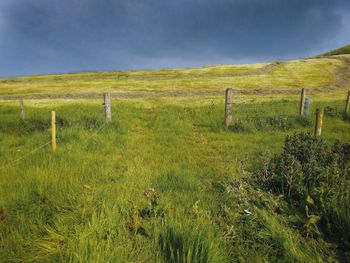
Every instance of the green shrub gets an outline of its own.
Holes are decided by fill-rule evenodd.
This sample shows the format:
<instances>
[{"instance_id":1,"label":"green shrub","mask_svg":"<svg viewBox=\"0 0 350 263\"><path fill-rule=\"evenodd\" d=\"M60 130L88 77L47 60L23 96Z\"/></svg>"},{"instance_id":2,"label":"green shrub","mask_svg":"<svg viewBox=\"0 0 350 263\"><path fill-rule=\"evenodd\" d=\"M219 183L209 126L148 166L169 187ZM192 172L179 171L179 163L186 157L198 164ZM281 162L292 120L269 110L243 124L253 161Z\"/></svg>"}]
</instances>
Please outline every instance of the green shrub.
<instances>
[{"instance_id":1,"label":"green shrub","mask_svg":"<svg viewBox=\"0 0 350 263\"><path fill-rule=\"evenodd\" d=\"M273 157L265 158L260 170L256 173L258 177L260 185L266 189L275 193L285 195L290 205L299 207L306 218L306 222L304 226L304 230L307 236L312 235L311 231L318 232L316 225L320 226L327 233L336 232L343 238L345 243L350 243L350 215L349 211L350 195L350 143L335 142L333 146L329 147L324 139L305 133L301 133L286 137L282 153Z\"/></svg>"},{"instance_id":2,"label":"green shrub","mask_svg":"<svg viewBox=\"0 0 350 263\"><path fill-rule=\"evenodd\" d=\"M271 186L274 186L277 191L288 196L298 196L296 197L304 196L307 190L304 183L304 178L302 170L302 167L300 163L293 155L287 153L280 156L278 156L270 166L270 170L272 173Z\"/></svg>"},{"instance_id":3,"label":"green shrub","mask_svg":"<svg viewBox=\"0 0 350 263\"><path fill-rule=\"evenodd\" d=\"M260 176L258 177L264 177L263 182L264 186L269 188L278 193L284 194L297 200L305 200L306 196L313 192L314 189L322 184L327 178L327 170L329 151L325 141L321 138L312 136L311 134L301 133L286 137L282 153L278 156L276 156L270 160L265 160L269 163L265 165L265 171L261 171L259 172ZM260 175L264 172L264 176Z\"/></svg>"}]
</instances>

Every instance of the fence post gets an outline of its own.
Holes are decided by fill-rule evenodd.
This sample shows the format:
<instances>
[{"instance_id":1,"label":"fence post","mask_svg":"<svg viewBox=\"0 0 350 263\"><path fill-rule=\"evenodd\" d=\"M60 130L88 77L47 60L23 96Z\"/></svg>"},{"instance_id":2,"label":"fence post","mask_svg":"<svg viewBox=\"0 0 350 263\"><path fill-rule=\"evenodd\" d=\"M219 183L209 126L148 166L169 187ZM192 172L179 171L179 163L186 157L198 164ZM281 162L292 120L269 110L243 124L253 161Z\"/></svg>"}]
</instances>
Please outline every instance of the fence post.
<instances>
[{"instance_id":1,"label":"fence post","mask_svg":"<svg viewBox=\"0 0 350 263\"><path fill-rule=\"evenodd\" d=\"M319 109L316 109L316 118L314 134L316 136L321 136L323 121L323 112L324 112L323 108Z\"/></svg>"},{"instance_id":2,"label":"fence post","mask_svg":"<svg viewBox=\"0 0 350 263\"><path fill-rule=\"evenodd\" d=\"M304 115L304 111L305 99L306 92L304 88L302 88L301 92L300 107L299 112L299 116L303 116Z\"/></svg>"},{"instance_id":3,"label":"fence post","mask_svg":"<svg viewBox=\"0 0 350 263\"><path fill-rule=\"evenodd\" d=\"M350 91L348 91L347 100L346 101L345 112L345 116L349 113L350 105Z\"/></svg>"},{"instance_id":4,"label":"fence post","mask_svg":"<svg viewBox=\"0 0 350 263\"><path fill-rule=\"evenodd\" d=\"M26 117L24 103L23 98L21 98L19 99L20 109L20 115L23 122L26 120Z\"/></svg>"},{"instance_id":5,"label":"fence post","mask_svg":"<svg viewBox=\"0 0 350 263\"><path fill-rule=\"evenodd\" d=\"M51 124L52 138L52 142L51 147L53 152L57 151L56 150L56 115L55 111L52 111L51 114Z\"/></svg>"},{"instance_id":6,"label":"fence post","mask_svg":"<svg viewBox=\"0 0 350 263\"><path fill-rule=\"evenodd\" d=\"M110 101L110 94L108 93L104 93L104 101L105 117L105 121L107 122L111 122L112 118L111 108Z\"/></svg>"},{"instance_id":7,"label":"fence post","mask_svg":"<svg viewBox=\"0 0 350 263\"><path fill-rule=\"evenodd\" d=\"M304 116L309 116L311 112L311 98L309 97L305 97L304 113Z\"/></svg>"},{"instance_id":8,"label":"fence post","mask_svg":"<svg viewBox=\"0 0 350 263\"><path fill-rule=\"evenodd\" d=\"M231 88L227 88L229 89L226 89L225 104L225 125L228 127L232 125L232 121L233 119L232 115L233 101L233 91Z\"/></svg>"}]
</instances>

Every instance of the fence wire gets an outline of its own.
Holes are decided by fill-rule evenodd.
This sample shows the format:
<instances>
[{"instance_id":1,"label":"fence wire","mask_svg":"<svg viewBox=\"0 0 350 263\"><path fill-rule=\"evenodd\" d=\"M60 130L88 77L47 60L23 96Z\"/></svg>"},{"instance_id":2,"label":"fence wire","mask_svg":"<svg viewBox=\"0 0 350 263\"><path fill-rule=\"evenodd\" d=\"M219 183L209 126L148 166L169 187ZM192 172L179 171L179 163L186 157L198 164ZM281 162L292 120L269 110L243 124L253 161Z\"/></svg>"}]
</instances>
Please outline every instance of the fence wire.
<instances>
[{"instance_id":1,"label":"fence wire","mask_svg":"<svg viewBox=\"0 0 350 263\"><path fill-rule=\"evenodd\" d=\"M50 144L52 142L50 141L47 142L37 147L28 153L14 160L13 160L5 165L1 167L0 166L0 170L11 167L12 166L20 161L21 161L28 158L28 157L32 155L42 148Z\"/></svg>"},{"instance_id":2,"label":"fence wire","mask_svg":"<svg viewBox=\"0 0 350 263\"><path fill-rule=\"evenodd\" d=\"M325 116L336 117L343 116L344 106L340 104L312 101L310 115L304 116L306 121L300 121L299 112L299 100L288 100L282 99L269 101L257 102L253 99L248 101L238 101L233 103L233 126L235 131L272 129L273 130L286 130L294 127L305 127L310 126L313 121L314 112L317 107L323 107ZM57 113L58 131L57 142L60 143L60 134L59 130L66 127L83 126L84 129L91 132L88 138L93 139L104 129L111 123L106 122L101 106L92 109L88 109L81 105L76 107L68 108L68 110L63 110L61 115L59 110ZM10 113L8 117L5 117L5 126L7 121L9 126L1 129L10 132L13 127L19 132L25 134L25 133L47 129L49 125L49 121L45 116L43 112L36 112L31 108L28 115L28 122L21 122L17 128L12 124L15 113L19 117L19 111L11 110L6 109L4 113ZM221 112L224 107L223 103L209 106L207 115L201 115L197 126L205 126L219 128L223 125L223 117ZM36 147L28 153L18 158L11 161L0 168L3 169L28 158L50 143L50 141ZM196 114L191 117L199 117Z\"/></svg>"},{"instance_id":3,"label":"fence wire","mask_svg":"<svg viewBox=\"0 0 350 263\"><path fill-rule=\"evenodd\" d=\"M26 116L28 118L24 121L20 120L19 126L16 128L18 133L22 134L26 134L34 131L39 129L41 130L45 130L49 127L49 123L50 123L49 119L43 121L41 114L33 113ZM10 167L16 164L21 161L23 161L27 159L36 153L41 149L50 144L51 144L51 140L43 144L36 147L28 153L23 155L18 158L11 160L6 164L0 167L0 171ZM102 117L100 120L96 120L96 123L93 123L93 129L86 129L92 131L93 131L89 137L91 139L95 139L96 135L100 133L108 124L104 119L102 124L98 126L96 124L102 121ZM58 131L63 128L67 125L67 116L62 117L59 113L56 119L57 128ZM74 113L80 116L94 118L87 115L86 109L82 108ZM60 134L61 133L57 132L56 139L57 143L60 143ZM9 118L8 121L13 121L13 118ZM33 117L37 121L33 123ZM8 111L7 113L15 113L15 112ZM9 131L11 128L9 126ZM68 125L69 128L71 125ZM4 125L4 123L1 124Z\"/></svg>"}]
</instances>

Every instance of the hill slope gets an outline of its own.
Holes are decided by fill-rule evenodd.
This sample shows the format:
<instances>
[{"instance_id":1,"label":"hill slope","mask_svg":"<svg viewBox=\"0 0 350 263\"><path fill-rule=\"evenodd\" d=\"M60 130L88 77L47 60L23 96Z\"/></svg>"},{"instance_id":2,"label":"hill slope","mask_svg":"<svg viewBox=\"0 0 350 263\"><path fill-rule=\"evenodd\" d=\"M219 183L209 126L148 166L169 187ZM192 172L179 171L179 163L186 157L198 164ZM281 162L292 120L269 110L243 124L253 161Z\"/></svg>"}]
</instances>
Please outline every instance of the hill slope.
<instances>
[{"instance_id":1,"label":"hill slope","mask_svg":"<svg viewBox=\"0 0 350 263\"><path fill-rule=\"evenodd\" d=\"M347 171L350 166L350 140L350 119L344 115L344 97L349 86L350 55L337 56L252 65L216 66L194 69L88 73L40 76L0 80L0 247L1 262L147 262L156 263L179 262L223 263L248 262L350 262L350 182ZM36 98L48 98L93 97L109 90L115 97L132 98L156 96L172 96L164 99L111 100L112 122L106 123L101 97L97 100L37 100L25 99L22 113L17 101L2 101L1 97L12 99L21 96ZM310 115L299 117L299 96L289 97L290 92L299 93L301 87L306 87L312 101ZM232 87L235 92L231 127L224 125L225 108L223 88ZM317 108L324 108L322 135L319 139L307 134L314 132L315 112ZM57 148L54 154L51 149L51 110L57 111ZM174 98L181 95L198 97ZM242 96L236 93L253 95Z\"/></svg>"},{"instance_id":2,"label":"hill slope","mask_svg":"<svg viewBox=\"0 0 350 263\"><path fill-rule=\"evenodd\" d=\"M326 57L260 64L240 65L228 65L208 66L200 68L151 70L145 71L101 72L35 76L15 78L0 79L0 99L13 99L19 96L34 98L68 98L72 97L79 98L96 97L105 92L111 92L114 97L126 98L145 97L168 97L193 95L208 96L214 96L221 94L223 90L229 87L234 88L236 93L245 94L296 94L301 87L306 88L313 93L327 93L337 91L342 94L350 85L350 54L334 57Z\"/></svg>"},{"instance_id":3,"label":"hill slope","mask_svg":"<svg viewBox=\"0 0 350 263\"><path fill-rule=\"evenodd\" d=\"M345 46L335 50L330 51L321 55L322 56L328 56L339 55L350 54L350 45L347 45Z\"/></svg>"}]
</instances>

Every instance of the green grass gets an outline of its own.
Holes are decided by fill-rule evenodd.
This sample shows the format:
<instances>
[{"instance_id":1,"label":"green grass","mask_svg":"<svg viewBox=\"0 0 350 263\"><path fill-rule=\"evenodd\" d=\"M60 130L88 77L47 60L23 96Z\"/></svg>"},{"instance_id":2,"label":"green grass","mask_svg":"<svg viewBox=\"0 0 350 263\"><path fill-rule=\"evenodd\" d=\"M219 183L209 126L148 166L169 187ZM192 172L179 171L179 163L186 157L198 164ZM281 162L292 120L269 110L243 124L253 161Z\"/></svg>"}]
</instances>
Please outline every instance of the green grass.
<instances>
[{"instance_id":1,"label":"green grass","mask_svg":"<svg viewBox=\"0 0 350 263\"><path fill-rule=\"evenodd\" d=\"M344 98L349 87L347 71L349 56L345 55L332 58L326 57L265 64L208 66L196 69L168 69L144 71L80 73L0 79L0 95L47 95L119 92L138 94L137 98L126 98L112 101L113 122L105 124L101 100L24 99L28 121L21 122L17 101L0 101L0 262L244 262L349 262L348 206L344 200L348 200L346 187L332 198L324 212L341 235L330 228L314 237L305 237L303 231L306 215L288 203L283 196L274 195L260 188L252 172L261 169L267 150L270 154L281 153L285 136L300 132L313 132L315 108L325 107L324 127L321 135L331 144L338 140L350 142L349 119L343 119ZM229 86L235 90L233 124L229 129L223 125L224 99L220 92ZM307 94L312 97L312 114L308 117L298 117L298 93L301 87L307 88ZM53 154L50 149L50 110L56 110L58 150ZM190 91L211 91L200 95L183 95ZM159 93L169 97L147 98L150 93Z\"/></svg>"},{"instance_id":2,"label":"green grass","mask_svg":"<svg viewBox=\"0 0 350 263\"><path fill-rule=\"evenodd\" d=\"M257 188L252 180L250 170L259 165L259 157L267 150L273 153L281 152L285 135L300 131L313 131L313 118L297 118L298 104L297 98L264 101L257 98L237 100L234 106L234 125L230 130L223 126L223 98L201 98L201 103L192 105L188 101L160 100L113 100L113 122L104 126L103 109L98 101L61 102L35 101L27 102L28 119L26 123L20 122L18 106L11 102L3 102L0 106L0 253L2 262L238 262L305 262L340 261L336 247L337 242L321 237L317 240L303 237L296 222L303 215L277 212L286 208L280 198ZM319 98L313 101L313 108L329 105L338 114L325 115L323 135L329 142L350 140L349 123L341 118L344 101ZM56 110L58 126L58 147L56 153L51 153L49 144L29 155L33 149L50 141L50 110ZM333 212L340 218L347 215L339 210Z\"/></svg>"},{"instance_id":3,"label":"green grass","mask_svg":"<svg viewBox=\"0 0 350 263\"><path fill-rule=\"evenodd\" d=\"M0 96L9 95L60 94L72 93L85 94L108 92L153 92L157 93L199 91L222 91L228 87L251 94L261 95L261 90L284 94L298 91L303 86L316 93L334 92L336 87L338 91L344 93L348 87L338 84L342 76L337 76L338 72L348 68L344 61L350 57L345 55L337 59L325 57L321 58L306 59L273 63L242 65L235 66L231 65L211 66L189 69L169 69L142 71L80 73L57 75L35 76L6 79L0 79Z\"/></svg>"},{"instance_id":4,"label":"green grass","mask_svg":"<svg viewBox=\"0 0 350 263\"><path fill-rule=\"evenodd\" d=\"M330 56L337 55L350 54L350 45L347 45L345 46L335 50L330 51L321 55L322 56Z\"/></svg>"}]
</instances>

